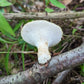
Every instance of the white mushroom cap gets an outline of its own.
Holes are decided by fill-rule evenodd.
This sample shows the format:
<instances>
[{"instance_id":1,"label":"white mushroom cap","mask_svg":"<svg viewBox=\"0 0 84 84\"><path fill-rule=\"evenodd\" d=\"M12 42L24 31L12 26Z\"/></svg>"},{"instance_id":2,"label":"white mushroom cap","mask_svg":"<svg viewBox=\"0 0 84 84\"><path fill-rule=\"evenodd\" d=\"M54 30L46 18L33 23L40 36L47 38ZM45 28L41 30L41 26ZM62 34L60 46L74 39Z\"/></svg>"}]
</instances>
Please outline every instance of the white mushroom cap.
<instances>
[{"instance_id":1,"label":"white mushroom cap","mask_svg":"<svg viewBox=\"0 0 84 84\"><path fill-rule=\"evenodd\" d=\"M55 24L44 20L37 20L35 21L30 22L26 24L25 24L22 30L21 31L21 35L24 40L25 41L30 44L37 47L38 49L38 60L40 64L44 64L50 60L51 58L48 48L53 46L60 42L62 37L63 33L61 28Z\"/></svg>"}]
</instances>

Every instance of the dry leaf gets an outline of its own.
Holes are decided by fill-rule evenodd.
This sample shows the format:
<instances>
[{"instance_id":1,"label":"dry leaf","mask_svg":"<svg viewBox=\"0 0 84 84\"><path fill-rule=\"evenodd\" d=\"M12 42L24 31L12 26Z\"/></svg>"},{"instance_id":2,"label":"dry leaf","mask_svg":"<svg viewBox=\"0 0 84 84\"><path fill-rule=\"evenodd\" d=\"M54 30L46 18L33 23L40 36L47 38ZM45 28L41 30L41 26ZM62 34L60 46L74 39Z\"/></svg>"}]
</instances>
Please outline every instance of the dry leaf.
<instances>
[{"instance_id":1,"label":"dry leaf","mask_svg":"<svg viewBox=\"0 0 84 84\"><path fill-rule=\"evenodd\" d=\"M66 6L69 5L72 1L73 0L58 0Z\"/></svg>"},{"instance_id":2,"label":"dry leaf","mask_svg":"<svg viewBox=\"0 0 84 84\"><path fill-rule=\"evenodd\" d=\"M84 0L80 0L80 2L81 4Z\"/></svg>"},{"instance_id":3,"label":"dry leaf","mask_svg":"<svg viewBox=\"0 0 84 84\"><path fill-rule=\"evenodd\" d=\"M40 1L36 1L35 4L38 8L40 8L44 6L44 3Z\"/></svg>"}]
</instances>

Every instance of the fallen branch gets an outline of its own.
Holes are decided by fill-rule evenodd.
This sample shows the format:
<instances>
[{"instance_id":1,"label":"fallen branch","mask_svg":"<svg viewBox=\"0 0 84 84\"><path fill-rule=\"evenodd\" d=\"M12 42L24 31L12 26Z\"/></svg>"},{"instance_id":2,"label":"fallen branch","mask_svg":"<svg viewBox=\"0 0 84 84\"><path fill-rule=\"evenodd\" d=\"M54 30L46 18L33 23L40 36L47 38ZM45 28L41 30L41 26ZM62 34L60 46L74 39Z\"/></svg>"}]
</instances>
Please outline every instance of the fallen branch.
<instances>
[{"instance_id":1,"label":"fallen branch","mask_svg":"<svg viewBox=\"0 0 84 84\"><path fill-rule=\"evenodd\" d=\"M51 19L57 20L62 19L69 19L82 18L84 17L84 12L68 12L54 13L48 13L47 16L45 12L43 13L4 13L4 16L8 19L44 19L48 20Z\"/></svg>"},{"instance_id":2,"label":"fallen branch","mask_svg":"<svg viewBox=\"0 0 84 84\"><path fill-rule=\"evenodd\" d=\"M84 42L82 45L77 48L67 52L54 57L53 56L48 66L46 67L47 66L42 66L38 64L35 65L31 68L25 71L21 72L19 72L19 73L15 75L11 75L6 77L0 78L0 84L11 84L9 83L14 84L26 84L24 83L29 84L36 84L41 82L47 78L50 77L54 76L58 73L64 70L72 68L77 66L83 63L84 61Z\"/></svg>"},{"instance_id":3,"label":"fallen branch","mask_svg":"<svg viewBox=\"0 0 84 84\"><path fill-rule=\"evenodd\" d=\"M72 69L67 69L69 70L66 70L62 72L58 73L58 74L56 78L53 82L52 84L61 84L64 79L71 70Z\"/></svg>"}]
</instances>

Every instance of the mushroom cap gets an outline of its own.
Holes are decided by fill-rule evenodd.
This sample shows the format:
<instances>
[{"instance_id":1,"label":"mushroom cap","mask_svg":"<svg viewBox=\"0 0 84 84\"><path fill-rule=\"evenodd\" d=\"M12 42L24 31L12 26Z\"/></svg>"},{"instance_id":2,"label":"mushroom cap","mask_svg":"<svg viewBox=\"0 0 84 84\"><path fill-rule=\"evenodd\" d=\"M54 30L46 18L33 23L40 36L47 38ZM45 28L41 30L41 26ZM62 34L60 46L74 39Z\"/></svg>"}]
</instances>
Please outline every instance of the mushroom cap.
<instances>
[{"instance_id":1,"label":"mushroom cap","mask_svg":"<svg viewBox=\"0 0 84 84\"><path fill-rule=\"evenodd\" d=\"M48 43L48 47L51 47L57 44L58 42L59 44L59 40L60 42L63 34L63 33L61 28L57 25L53 23L43 20L38 20L30 22L26 24L25 24L21 31L21 35L24 40L25 41L30 44L34 46L38 47L39 43L42 42L47 42Z\"/></svg>"}]
</instances>

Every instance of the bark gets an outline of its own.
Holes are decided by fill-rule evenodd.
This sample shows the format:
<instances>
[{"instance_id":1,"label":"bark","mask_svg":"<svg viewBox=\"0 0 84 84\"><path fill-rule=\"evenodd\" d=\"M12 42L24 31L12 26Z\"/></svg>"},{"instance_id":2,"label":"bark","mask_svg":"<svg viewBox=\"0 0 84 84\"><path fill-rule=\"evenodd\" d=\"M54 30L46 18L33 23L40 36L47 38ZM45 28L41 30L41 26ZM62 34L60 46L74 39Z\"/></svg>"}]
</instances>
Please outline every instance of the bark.
<instances>
[{"instance_id":1,"label":"bark","mask_svg":"<svg viewBox=\"0 0 84 84\"><path fill-rule=\"evenodd\" d=\"M22 19L37 19L35 20L39 19L43 19L48 20L52 19L56 20L63 19L69 19L82 18L84 17L84 12L68 12L54 13L48 13L47 16L45 12L43 13L4 13L4 16L8 19L19 19L17 20Z\"/></svg>"},{"instance_id":2,"label":"bark","mask_svg":"<svg viewBox=\"0 0 84 84\"><path fill-rule=\"evenodd\" d=\"M47 78L50 77L57 75L57 73L61 72L61 71L75 67L83 63L84 61L84 43L82 43L82 45L77 48L64 53L54 57L53 56L49 64L47 65L49 66L45 66L37 64L36 64L31 68L25 71L21 72L17 73L19 74L11 75L6 77L0 78L0 84L36 84L41 82Z\"/></svg>"}]
</instances>

